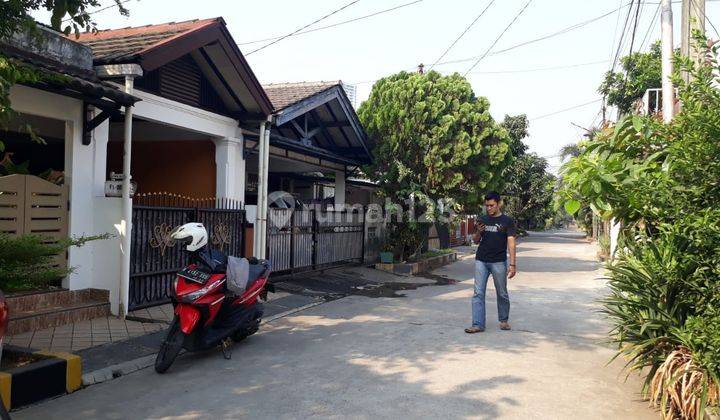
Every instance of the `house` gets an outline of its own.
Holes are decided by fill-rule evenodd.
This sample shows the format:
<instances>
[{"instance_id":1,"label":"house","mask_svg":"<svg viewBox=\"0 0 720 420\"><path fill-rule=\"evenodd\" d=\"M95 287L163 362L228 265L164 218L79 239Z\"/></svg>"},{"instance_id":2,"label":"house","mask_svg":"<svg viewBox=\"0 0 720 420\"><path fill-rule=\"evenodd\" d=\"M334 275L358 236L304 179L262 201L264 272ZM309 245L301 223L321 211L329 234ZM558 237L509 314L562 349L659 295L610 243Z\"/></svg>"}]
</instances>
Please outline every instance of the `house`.
<instances>
[{"instance_id":1,"label":"house","mask_svg":"<svg viewBox=\"0 0 720 420\"><path fill-rule=\"evenodd\" d=\"M93 57L90 48L66 38L62 34L41 26L39 36L17 34L0 42L0 51L9 59L42 75L36 80L13 86L10 91L10 99L16 116L1 134L6 147L4 157L17 163L28 162L27 175L16 174L0 178L0 231L9 235L40 234L51 240L88 235L101 232L117 233L113 223L102 224L97 215L103 216L103 209L114 209L113 199L104 197L104 151L97 140L102 129L93 131L93 127L107 127L109 117L121 118L121 109L134 105L139 99L100 79L93 68ZM73 273L61 283L63 287L78 290L96 287L109 290L117 301L118 283L110 284L105 268L96 264L100 249L111 248L118 241L108 240L69 250L67 254L59 256L58 264L74 267ZM98 300L92 294L72 297L83 298L77 309L79 316L88 317L106 314L109 308L107 298ZM32 327L35 320L28 316L24 327ZM40 136L46 144L33 141L35 135ZM102 171L102 180L97 183L95 175ZM47 180L36 176L44 173L51 175ZM33 134L26 130L31 125Z\"/></svg>"},{"instance_id":2,"label":"house","mask_svg":"<svg viewBox=\"0 0 720 420\"><path fill-rule=\"evenodd\" d=\"M63 172L69 193L68 233L74 235L112 233L115 237L70 250L68 264L76 269L62 284L72 290L91 288L108 291L112 313L122 315L132 310L167 302L176 271L184 264L186 256L168 236L173 227L189 221L202 221L208 229L211 245L231 254L272 258L276 270L323 267L363 258L367 231L364 209L345 205L370 203L372 185L349 177L371 159L364 131L340 82L306 83L262 86L233 40L222 17L85 33L75 40L52 33L53 42L62 44L55 65L72 77L66 86L15 86L10 96L20 116L53 141L52 158L63 162L52 167ZM332 205L316 213L275 208L271 192L285 190L308 202L331 198ZM271 217L290 213L288 226L278 226ZM16 51L3 45L3 53ZM324 220L313 222L321 214Z\"/></svg>"},{"instance_id":3,"label":"house","mask_svg":"<svg viewBox=\"0 0 720 420\"><path fill-rule=\"evenodd\" d=\"M364 205L369 204L369 196L359 194L366 185L351 185L348 178L371 160L365 132L340 81L330 82L309 82L276 84L263 86L275 108L274 125L269 134L270 156L268 168L268 185L271 191L286 191L301 202L316 205L309 209L295 209L291 217L286 216L291 210L271 207L266 240L268 255L275 269L281 271L320 268L354 260L363 261L365 253L366 226ZM249 174L254 170L248 167Z\"/></svg>"}]
</instances>

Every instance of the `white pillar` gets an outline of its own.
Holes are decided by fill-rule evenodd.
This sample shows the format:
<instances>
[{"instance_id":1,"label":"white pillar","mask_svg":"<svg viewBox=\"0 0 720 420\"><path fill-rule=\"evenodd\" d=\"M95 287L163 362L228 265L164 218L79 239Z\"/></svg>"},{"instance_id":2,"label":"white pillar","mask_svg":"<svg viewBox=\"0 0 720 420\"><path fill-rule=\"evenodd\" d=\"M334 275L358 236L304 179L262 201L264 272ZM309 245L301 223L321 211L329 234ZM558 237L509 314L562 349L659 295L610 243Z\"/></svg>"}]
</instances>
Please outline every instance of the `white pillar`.
<instances>
[{"instance_id":1,"label":"white pillar","mask_svg":"<svg viewBox=\"0 0 720 420\"><path fill-rule=\"evenodd\" d=\"M70 236L94 235L93 194L93 167L92 162L94 151L91 145L82 145L82 106L78 101L74 120L65 121L65 183L69 185L69 197L70 207L68 232ZM68 252L68 267L74 267L73 271L63 282L63 286L73 290L92 287L93 265L92 244L80 247L69 247Z\"/></svg>"},{"instance_id":2,"label":"white pillar","mask_svg":"<svg viewBox=\"0 0 720 420\"><path fill-rule=\"evenodd\" d=\"M105 197L105 186L107 167L107 152L109 137L109 118L93 130L92 137L92 146L94 151L93 166L93 197ZM98 115L101 111L96 109L93 115Z\"/></svg>"},{"instance_id":3,"label":"white pillar","mask_svg":"<svg viewBox=\"0 0 720 420\"><path fill-rule=\"evenodd\" d=\"M129 291L131 254L132 210L132 199L130 195L131 171L132 125L133 106L125 106L123 158L122 204L122 218L120 235L121 239L121 275L119 289L120 302L119 315L123 317L128 314L129 302ZM132 95L134 81L132 76L125 76L125 92Z\"/></svg>"},{"instance_id":4,"label":"white pillar","mask_svg":"<svg viewBox=\"0 0 720 420\"><path fill-rule=\"evenodd\" d=\"M266 222L267 216L267 193L268 171L269 147L269 136L271 117L268 117L268 120L261 123L258 139L259 144L258 163L258 189L256 218L254 225L254 231L253 253L255 257L263 259L265 255Z\"/></svg>"},{"instance_id":5,"label":"white pillar","mask_svg":"<svg viewBox=\"0 0 720 420\"><path fill-rule=\"evenodd\" d=\"M620 232L622 226L620 222L613 218L610 223L610 230L609 234L610 240L610 259L614 258L615 253L617 249L619 240Z\"/></svg>"},{"instance_id":6,"label":"white pillar","mask_svg":"<svg viewBox=\"0 0 720 420\"><path fill-rule=\"evenodd\" d=\"M262 204L263 202L262 208L258 208L258 212L261 216L261 221L259 234L260 244L260 249L259 258L263 259L267 258L266 252L267 246L267 225L268 203L269 164L270 134L271 126L269 121L264 134L264 140L265 146L263 154L264 180L260 194L263 198Z\"/></svg>"},{"instance_id":7,"label":"white pillar","mask_svg":"<svg viewBox=\"0 0 720 420\"><path fill-rule=\"evenodd\" d=\"M342 210L346 202L345 194L346 188L346 177L344 171L335 171L335 184L334 207L335 210Z\"/></svg>"},{"instance_id":8,"label":"white pillar","mask_svg":"<svg viewBox=\"0 0 720 420\"><path fill-rule=\"evenodd\" d=\"M243 158L243 146L241 138L223 138L215 140L216 183L216 196L220 198L229 198L241 201L244 201L245 178L245 161Z\"/></svg>"}]
</instances>

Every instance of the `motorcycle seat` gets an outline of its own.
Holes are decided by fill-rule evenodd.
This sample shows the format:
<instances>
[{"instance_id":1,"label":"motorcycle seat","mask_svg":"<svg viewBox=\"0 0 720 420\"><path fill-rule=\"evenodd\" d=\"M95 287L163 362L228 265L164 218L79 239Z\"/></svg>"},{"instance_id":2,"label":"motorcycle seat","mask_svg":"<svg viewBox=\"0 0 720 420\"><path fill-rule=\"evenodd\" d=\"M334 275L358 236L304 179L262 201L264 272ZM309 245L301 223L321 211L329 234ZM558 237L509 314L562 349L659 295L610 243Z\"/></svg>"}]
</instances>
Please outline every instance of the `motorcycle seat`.
<instances>
[{"instance_id":1,"label":"motorcycle seat","mask_svg":"<svg viewBox=\"0 0 720 420\"><path fill-rule=\"evenodd\" d=\"M212 249L201 251L198 257L200 261L211 273L218 274L222 274L226 273L228 259L227 255L222 252L218 250Z\"/></svg>"}]
</instances>

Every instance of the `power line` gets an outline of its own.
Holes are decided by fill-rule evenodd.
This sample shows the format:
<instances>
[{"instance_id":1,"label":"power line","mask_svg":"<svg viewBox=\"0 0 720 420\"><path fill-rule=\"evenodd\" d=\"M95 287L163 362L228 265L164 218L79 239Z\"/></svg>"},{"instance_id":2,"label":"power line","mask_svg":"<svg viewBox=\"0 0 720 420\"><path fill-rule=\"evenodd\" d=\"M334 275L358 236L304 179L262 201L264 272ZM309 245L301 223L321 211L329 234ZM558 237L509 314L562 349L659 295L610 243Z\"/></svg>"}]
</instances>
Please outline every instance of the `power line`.
<instances>
[{"instance_id":1,"label":"power line","mask_svg":"<svg viewBox=\"0 0 720 420\"><path fill-rule=\"evenodd\" d=\"M628 11L620 38L614 57L611 68L610 68L609 72L613 72L618 60L622 49L624 37L628 29L628 24L633 8L634 0L632 0Z\"/></svg>"},{"instance_id":2,"label":"power line","mask_svg":"<svg viewBox=\"0 0 720 420\"><path fill-rule=\"evenodd\" d=\"M637 5L636 10L634 21L634 24L632 33L630 46L629 53L628 55L632 55L638 25L641 14L642 6L642 0L639 0Z\"/></svg>"},{"instance_id":3,"label":"power line","mask_svg":"<svg viewBox=\"0 0 720 420\"><path fill-rule=\"evenodd\" d=\"M555 37L572 31L581 28L615 13L628 5L626 5L596 17L567 27L553 33L529 40L489 54L491 56L497 55L518 48ZM456 64L476 60L478 56L436 63L437 65Z\"/></svg>"},{"instance_id":4,"label":"power line","mask_svg":"<svg viewBox=\"0 0 720 420\"><path fill-rule=\"evenodd\" d=\"M333 15L355 4L361 0L354 0L340 8L333 11L300 28L271 42L248 53L244 56L248 56L254 53L262 50L283 40L298 33L303 30Z\"/></svg>"},{"instance_id":5,"label":"power line","mask_svg":"<svg viewBox=\"0 0 720 420\"><path fill-rule=\"evenodd\" d=\"M524 46L557 36L578 29L596 21L600 20L615 13L618 9L617 9L597 17L571 26L563 29L557 32L535 39L518 44L512 46L495 52L491 55L496 55Z\"/></svg>"},{"instance_id":6,"label":"power line","mask_svg":"<svg viewBox=\"0 0 720 420\"><path fill-rule=\"evenodd\" d=\"M491 0L488 4L476 17L463 31L451 44L438 58L430 67L429 70L432 70L434 67L455 45L474 25L484 14L492 5L496 0Z\"/></svg>"},{"instance_id":7,"label":"power line","mask_svg":"<svg viewBox=\"0 0 720 420\"><path fill-rule=\"evenodd\" d=\"M534 121L552 116L572 110L586 106L595 103L602 101L602 97L591 101L566 108L546 114L538 116L539 117L530 118L529 121Z\"/></svg>"},{"instance_id":8,"label":"power line","mask_svg":"<svg viewBox=\"0 0 720 420\"><path fill-rule=\"evenodd\" d=\"M615 43L618 38L618 31L621 14L620 11L627 5L623 5L623 0L620 0L618 9L617 10L616 26L613 32L613 40L611 44L610 55L610 60L612 60L611 70L614 69L616 57L615 50ZM603 122L604 123L606 116L606 100L607 98L605 93L602 98L602 102L601 107L599 112L602 116ZM621 35L621 39L624 34L625 27ZM620 48L620 44L622 41L618 42L618 48Z\"/></svg>"},{"instance_id":9,"label":"power line","mask_svg":"<svg viewBox=\"0 0 720 420\"><path fill-rule=\"evenodd\" d=\"M553 66L545 67L504 70L484 71L475 71L468 74L502 74L525 73L540 72L545 71L567 69L602 64L608 63L609 60L600 60L598 61L588 62ZM356 82L351 82L348 84L357 85L366 84L375 82L380 79L374 79L372 80L368 80ZM407 69L408 71L412 71L414 69Z\"/></svg>"},{"instance_id":10,"label":"power line","mask_svg":"<svg viewBox=\"0 0 720 420\"><path fill-rule=\"evenodd\" d=\"M658 19L660 15L661 5L659 4L652 19L651 20L646 33L640 46L639 50L642 51L644 48L648 39L649 39L649 36L656 24L659 20Z\"/></svg>"},{"instance_id":11,"label":"power line","mask_svg":"<svg viewBox=\"0 0 720 420\"><path fill-rule=\"evenodd\" d=\"M621 14L622 13L617 13L616 24L615 28L613 32L614 35L610 51L610 59L612 59L614 55L615 45L615 43L617 39L617 32L619 27L619 23ZM619 11L623 6L623 0L620 0L618 9L616 10L619 12Z\"/></svg>"},{"instance_id":12,"label":"power line","mask_svg":"<svg viewBox=\"0 0 720 420\"><path fill-rule=\"evenodd\" d=\"M716 34L716 36L720 37L720 34L717 29L704 11L704 8L703 11L704 19L708 22L715 32ZM695 0L691 0L691 1L695 6L695 8L699 9L699 8L695 2Z\"/></svg>"},{"instance_id":13,"label":"power line","mask_svg":"<svg viewBox=\"0 0 720 420\"><path fill-rule=\"evenodd\" d=\"M601 60L599 61L589 62L583 63L564 65L548 67L543 67L530 69L510 70L484 71L478 71L472 72L469 74L506 74L521 73L538 72L552 70L567 69L600 64L604 64L608 62L608 60Z\"/></svg>"},{"instance_id":14,"label":"power line","mask_svg":"<svg viewBox=\"0 0 720 420\"><path fill-rule=\"evenodd\" d=\"M116 2L111 5L85 13L86 16L92 15L109 9L119 7L123 4L128 2L132 0L121 0ZM62 21L63 23L68 22L73 20L72 16L63 20Z\"/></svg>"},{"instance_id":15,"label":"power line","mask_svg":"<svg viewBox=\"0 0 720 420\"><path fill-rule=\"evenodd\" d=\"M329 25L319 27L298 32L292 36L297 36L332 28L346 24L351 23L393 11L419 3L425 0L416 0L390 8L385 9L369 14L361 16ZM268 38L238 43L238 45L246 45L276 40L282 38L282 35Z\"/></svg>"},{"instance_id":16,"label":"power line","mask_svg":"<svg viewBox=\"0 0 720 420\"><path fill-rule=\"evenodd\" d=\"M534 0L529 0L523 7L515 16L512 20L500 34L480 58L478 58L476 62L465 72L463 76L465 76L473 70L482 59L484 59L504 35L522 14L532 2Z\"/></svg>"}]
</instances>

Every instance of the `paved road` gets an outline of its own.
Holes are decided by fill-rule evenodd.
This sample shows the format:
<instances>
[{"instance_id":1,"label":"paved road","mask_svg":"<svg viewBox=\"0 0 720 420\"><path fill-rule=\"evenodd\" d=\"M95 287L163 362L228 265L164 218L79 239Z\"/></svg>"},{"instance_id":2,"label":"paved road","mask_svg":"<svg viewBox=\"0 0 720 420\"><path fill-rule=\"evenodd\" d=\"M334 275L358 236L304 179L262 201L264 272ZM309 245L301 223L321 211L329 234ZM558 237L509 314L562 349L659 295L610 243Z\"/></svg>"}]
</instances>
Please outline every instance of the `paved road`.
<instances>
[{"instance_id":1,"label":"paved road","mask_svg":"<svg viewBox=\"0 0 720 420\"><path fill-rule=\"evenodd\" d=\"M448 286L429 286L403 292L403 298L376 298L348 296L273 322L246 342L236 346L232 360L225 361L218 351L181 357L165 376L148 369L15 413L17 419L81 418L231 418L246 417L284 419L314 417L331 418L586 418L654 419L658 417L638 398L639 380L633 376L626 383L617 363L606 367L613 351L602 343L607 327L597 312L595 300L605 292L592 247L576 237L558 233L534 235L522 241L518 253L520 274L510 283L513 332L498 331L496 311L488 310L488 332L468 336L462 330L468 323L472 289L472 261L471 257L435 272L462 281ZM494 291L489 291L489 306L495 308Z\"/></svg>"}]
</instances>

